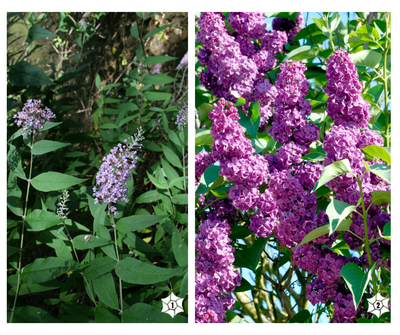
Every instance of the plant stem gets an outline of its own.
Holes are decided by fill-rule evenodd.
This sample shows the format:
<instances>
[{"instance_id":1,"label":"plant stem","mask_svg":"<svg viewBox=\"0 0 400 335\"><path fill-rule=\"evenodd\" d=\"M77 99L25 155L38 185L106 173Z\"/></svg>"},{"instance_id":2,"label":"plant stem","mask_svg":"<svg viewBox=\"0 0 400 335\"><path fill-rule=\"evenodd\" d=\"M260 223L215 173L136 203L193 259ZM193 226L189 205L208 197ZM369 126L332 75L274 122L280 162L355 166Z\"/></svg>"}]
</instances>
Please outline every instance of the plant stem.
<instances>
[{"instance_id":1,"label":"plant stem","mask_svg":"<svg viewBox=\"0 0 400 335\"><path fill-rule=\"evenodd\" d=\"M33 157L34 157L31 150L30 164L29 171L29 176L27 182L28 182L26 195L25 202L24 213L22 219L23 219L22 226L20 245L20 249L18 262L17 277L17 287L15 296L12 310L11 311L10 320L10 324L12 321L20 288L21 282L21 274L22 258L22 254L24 239L24 231L25 221L27 213L27 208L29 193L31 182ZM33 143L33 133L31 136L31 141L30 148L32 149Z\"/></svg>"},{"instance_id":2,"label":"plant stem","mask_svg":"<svg viewBox=\"0 0 400 335\"><path fill-rule=\"evenodd\" d=\"M368 234L368 230L367 213L365 207L365 201L362 189L362 179L358 178L357 179L358 184L359 186L362 203L364 227L364 235L365 233L364 242L367 253L368 260L369 266L370 268L372 265L372 260L370 248L370 243ZM375 272L373 272L372 275L373 284L374 292L375 296L377 293L377 286Z\"/></svg>"},{"instance_id":3,"label":"plant stem","mask_svg":"<svg viewBox=\"0 0 400 335\"><path fill-rule=\"evenodd\" d=\"M116 227L113 214L111 212L110 218L114 232L115 249L116 253L117 261L118 263L120 261L118 249L117 240L117 234ZM119 284L120 306L121 322L123 322L122 313L123 315L123 302L122 285L122 281L119 277Z\"/></svg>"},{"instance_id":4,"label":"plant stem","mask_svg":"<svg viewBox=\"0 0 400 335\"><path fill-rule=\"evenodd\" d=\"M385 106L384 110L385 122L385 146L388 147L390 146L389 131L389 117L388 104L388 100L387 69L387 56L389 48L388 47L388 29L389 13L386 13L385 21L386 23L385 44L384 52L383 57L383 70L384 90L384 94Z\"/></svg>"}]
</instances>

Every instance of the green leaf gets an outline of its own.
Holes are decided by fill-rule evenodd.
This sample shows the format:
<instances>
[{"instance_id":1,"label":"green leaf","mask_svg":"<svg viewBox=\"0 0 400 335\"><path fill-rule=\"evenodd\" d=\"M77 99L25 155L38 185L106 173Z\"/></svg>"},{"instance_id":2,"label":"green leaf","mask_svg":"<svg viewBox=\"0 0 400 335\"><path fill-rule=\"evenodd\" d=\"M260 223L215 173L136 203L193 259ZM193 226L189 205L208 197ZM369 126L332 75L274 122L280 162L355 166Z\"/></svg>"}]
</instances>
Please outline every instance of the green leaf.
<instances>
[{"instance_id":1,"label":"green leaf","mask_svg":"<svg viewBox=\"0 0 400 335\"><path fill-rule=\"evenodd\" d=\"M340 15L336 12L331 16L333 17L330 17L328 21L329 21L329 26L330 30L332 33L335 32L339 25L341 21Z\"/></svg>"},{"instance_id":2,"label":"green leaf","mask_svg":"<svg viewBox=\"0 0 400 335\"><path fill-rule=\"evenodd\" d=\"M381 54L375 51L369 50L363 50L354 54L350 54L350 59L358 66L365 66L373 69L378 65L382 58Z\"/></svg>"},{"instance_id":3,"label":"green leaf","mask_svg":"<svg viewBox=\"0 0 400 335\"><path fill-rule=\"evenodd\" d=\"M94 248L112 244L113 242L112 240L108 240L103 238L99 238L98 236L88 235L83 234L81 235L75 236L73 239L73 243L76 249L79 250L93 249Z\"/></svg>"},{"instance_id":4,"label":"green leaf","mask_svg":"<svg viewBox=\"0 0 400 335\"><path fill-rule=\"evenodd\" d=\"M143 39L146 39L150 37L167 28L174 24L176 21L175 22L165 25L156 28L147 33L144 37L143 35Z\"/></svg>"},{"instance_id":5,"label":"green leaf","mask_svg":"<svg viewBox=\"0 0 400 335\"><path fill-rule=\"evenodd\" d=\"M208 114L214 109L212 105L208 103L202 103L197 109L200 121L204 121L208 119Z\"/></svg>"},{"instance_id":6,"label":"green leaf","mask_svg":"<svg viewBox=\"0 0 400 335\"><path fill-rule=\"evenodd\" d=\"M35 65L31 65L25 61L21 61L11 66L8 73L8 77L11 83L12 84L18 86L34 86L38 87L42 85L55 85L45 74L40 68Z\"/></svg>"},{"instance_id":7,"label":"green leaf","mask_svg":"<svg viewBox=\"0 0 400 335\"><path fill-rule=\"evenodd\" d=\"M167 217L166 215L134 215L132 216L126 217L119 219L116 225L117 230L124 233L129 232L137 231L148 227L152 225L161 221Z\"/></svg>"},{"instance_id":8,"label":"green leaf","mask_svg":"<svg viewBox=\"0 0 400 335\"><path fill-rule=\"evenodd\" d=\"M183 187L181 183L183 181L188 179L188 176L182 176L184 177L179 177L171 180L168 186L170 188L171 188L176 185L178 185L175 187L182 189L183 189Z\"/></svg>"},{"instance_id":9,"label":"green leaf","mask_svg":"<svg viewBox=\"0 0 400 335\"><path fill-rule=\"evenodd\" d=\"M107 256L103 257L102 257L94 259L90 264L84 271L83 273L86 279L91 280L96 278L114 269L117 262L118 261L114 260Z\"/></svg>"},{"instance_id":10,"label":"green leaf","mask_svg":"<svg viewBox=\"0 0 400 335\"><path fill-rule=\"evenodd\" d=\"M26 306L22 307L16 307L15 310L12 322L15 323L59 323L59 321L53 317L52 317L50 313L40 308L32 306ZM11 319L10 318L9 312L7 312L7 320Z\"/></svg>"},{"instance_id":11,"label":"green leaf","mask_svg":"<svg viewBox=\"0 0 400 335\"><path fill-rule=\"evenodd\" d=\"M199 186L198 187L195 193L196 195L198 194L202 194L213 188L213 184L222 176L219 175L220 171L220 167L216 165L212 165L207 168L201 177Z\"/></svg>"},{"instance_id":12,"label":"green leaf","mask_svg":"<svg viewBox=\"0 0 400 335\"><path fill-rule=\"evenodd\" d=\"M348 263L343 266L340 272L352 294L353 298L353 302L356 310L357 310L358 306L370 279L373 272L375 268L375 262L370 268L366 274L361 270L359 266L354 263Z\"/></svg>"},{"instance_id":13,"label":"green leaf","mask_svg":"<svg viewBox=\"0 0 400 335\"><path fill-rule=\"evenodd\" d=\"M19 291L18 295L25 295L35 293L43 292L57 289L63 286L62 285L61 283L55 280L53 280L48 282L33 284L22 284ZM8 293L10 295L14 296L16 293L16 286L13 286Z\"/></svg>"},{"instance_id":14,"label":"green leaf","mask_svg":"<svg viewBox=\"0 0 400 335\"><path fill-rule=\"evenodd\" d=\"M147 91L143 93L143 96L148 100L153 101L157 101L166 100L170 98L173 95L167 92L157 91Z\"/></svg>"},{"instance_id":15,"label":"green leaf","mask_svg":"<svg viewBox=\"0 0 400 335\"><path fill-rule=\"evenodd\" d=\"M92 280L95 293L104 304L114 309L119 310L120 308L118 302L118 297L116 291L114 280L111 271Z\"/></svg>"},{"instance_id":16,"label":"green leaf","mask_svg":"<svg viewBox=\"0 0 400 335\"><path fill-rule=\"evenodd\" d=\"M253 138L257 138L257 132L259 127L260 119L259 108L260 106L258 102L252 102L252 103L249 108L250 114L250 118L240 111L238 111L240 118L238 121L241 126L245 128L247 133Z\"/></svg>"},{"instance_id":17,"label":"green leaf","mask_svg":"<svg viewBox=\"0 0 400 335\"><path fill-rule=\"evenodd\" d=\"M175 59L177 59L177 57L165 56L152 56L147 58L143 61L144 66L145 65L149 65L161 63L169 61Z\"/></svg>"},{"instance_id":18,"label":"green leaf","mask_svg":"<svg viewBox=\"0 0 400 335\"><path fill-rule=\"evenodd\" d=\"M327 224L316 228L310 232L306 235L298 246L298 247L315 239L329 233L330 229L330 228L329 224ZM342 220L338 226L337 224L336 231L348 231L350 226L351 226L352 222L351 220Z\"/></svg>"},{"instance_id":19,"label":"green leaf","mask_svg":"<svg viewBox=\"0 0 400 335\"><path fill-rule=\"evenodd\" d=\"M54 38L59 36L55 34L54 34L47 30L35 24L32 24L31 28L29 29L28 34L26 40L26 42L30 44L33 41L44 38Z\"/></svg>"},{"instance_id":20,"label":"green leaf","mask_svg":"<svg viewBox=\"0 0 400 335\"><path fill-rule=\"evenodd\" d=\"M8 151L7 158L8 164L10 168L11 171L18 177L25 180L27 179L24 171L22 167L22 163L20 154L19 154L14 145L10 143L10 150Z\"/></svg>"},{"instance_id":21,"label":"green leaf","mask_svg":"<svg viewBox=\"0 0 400 335\"><path fill-rule=\"evenodd\" d=\"M319 48L316 46L313 46L305 45L290 51L282 61L283 62L285 62L289 60L301 60L305 59L314 58L319 54Z\"/></svg>"},{"instance_id":22,"label":"green leaf","mask_svg":"<svg viewBox=\"0 0 400 335\"><path fill-rule=\"evenodd\" d=\"M172 250L176 260L179 266L183 267L188 265L188 246L184 241L182 238L180 231L174 226L173 225L172 238Z\"/></svg>"},{"instance_id":23,"label":"green leaf","mask_svg":"<svg viewBox=\"0 0 400 335\"><path fill-rule=\"evenodd\" d=\"M371 194L372 195L371 202L376 205L380 206L384 204L390 204L391 202L391 192L390 190L388 191L372 191Z\"/></svg>"},{"instance_id":24,"label":"green leaf","mask_svg":"<svg viewBox=\"0 0 400 335\"><path fill-rule=\"evenodd\" d=\"M101 129L115 129L118 127L113 123L106 123L101 125L98 127Z\"/></svg>"},{"instance_id":25,"label":"green leaf","mask_svg":"<svg viewBox=\"0 0 400 335\"><path fill-rule=\"evenodd\" d=\"M391 164L391 155L385 149L385 148L377 146L378 145L371 145L361 149L362 151L368 155L373 157L378 158L388 163L389 167Z\"/></svg>"},{"instance_id":26,"label":"green leaf","mask_svg":"<svg viewBox=\"0 0 400 335\"><path fill-rule=\"evenodd\" d=\"M44 192L48 192L52 191L63 190L83 182L88 179L82 179L56 172L46 172L40 174L32 179L31 183L33 187L37 190Z\"/></svg>"},{"instance_id":27,"label":"green leaf","mask_svg":"<svg viewBox=\"0 0 400 335\"><path fill-rule=\"evenodd\" d=\"M82 265L70 259L66 259L58 257L48 257L46 258L37 258L34 262L27 265L22 269L21 274L22 280L27 284L40 283L49 281L62 274L67 272L81 269L87 266L86 265Z\"/></svg>"},{"instance_id":28,"label":"green leaf","mask_svg":"<svg viewBox=\"0 0 400 335\"><path fill-rule=\"evenodd\" d=\"M101 90L101 79L98 73L96 75L95 81L95 85L97 88L97 89Z\"/></svg>"},{"instance_id":29,"label":"green leaf","mask_svg":"<svg viewBox=\"0 0 400 335\"><path fill-rule=\"evenodd\" d=\"M161 144L162 148L164 154L166 159L173 165L178 168L182 169L182 165L180 160L179 158L170 148L163 144Z\"/></svg>"},{"instance_id":30,"label":"green leaf","mask_svg":"<svg viewBox=\"0 0 400 335\"><path fill-rule=\"evenodd\" d=\"M300 311L292 317L289 321L289 323L311 323L311 315L309 311L305 309Z\"/></svg>"},{"instance_id":31,"label":"green leaf","mask_svg":"<svg viewBox=\"0 0 400 335\"><path fill-rule=\"evenodd\" d=\"M134 249L135 253L141 255L141 256L145 256L157 254L159 253L158 250L157 250L147 243L133 232L128 232L122 239L123 243L124 243Z\"/></svg>"},{"instance_id":32,"label":"green leaf","mask_svg":"<svg viewBox=\"0 0 400 335\"><path fill-rule=\"evenodd\" d=\"M186 194L177 194L173 195L171 200L172 202L173 203L179 205L187 205L188 203L188 195Z\"/></svg>"},{"instance_id":33,"label":"green leaf","mask_svg":"<svg viewBox=\"0 0 400 335\"><path fill-rule=\"evenodd\" d=\"M152 264L146 263L134 258L126 258L116 264L115 270L118 277L127 283L144 285L157 283L168 279L174 276L182 273L186 268L171 268L173 269L159 267Z\"/></svg>"},{"instance_id":34,"label":"green leaf","mask_svg":"<svg viewBox=\"0 0 400 335\"><path fill-rule=\"evenodd\" d=\"M105 211L107 207L106 203L101 204L99 203L95 204L93 198L88 194L86 194L88 201L90 212L94 219L93 224L93 234L96 234L99 224L104 225L105 223L106 213Z\"/></svg>"},{"instance_id":35,"label":"green leaf","mask_svg":"<svg viewBox=\"0 0 400 335\"><path fill-rule=\"evenodd\" d=\"M195 136L195 145L198 146L205 145L212 146L213 144L213 138L211 134L210 135L210 130L206 130L202 131L198 131Z\"/></svg>"},{"instance_id":36,"label":"green leaf","mask_svg":"<svg viewBox=\"0 0 400 335\"><path fill-rule=\"evenodd\" d=\"M138 39L140 39L137 23L138 22L134 22L134 24L132 26L130 31L132 35L133 36Z\"/></svg>"},{"instance_id":37,"label":"green leaf","mask_svg":"<svg viewBox=\"0 0 400 335\"><path fill-rule=\"evenodd\" d=\"M142 194L136 199L136 203L150 203L159 200L159 194L158 190L151 190Z\"/></svg>"},{"instance_id":38,"label":"green leaf","mask_svg":"<svg viewBox=\"0 0 400 335\"><path fill-rule=\"evenodd\" d=\"M391 184L391 168L385 165L381 164L375 164L371 166L370 167L370 171L384 180L388 183Z\"/></svg>"},{"instance_id":39,"label":"green leaf","mask_svg":"<svg viewBox=\"0 0 400 335\"><path fill-rule=\"evenodd\" d=\"M347 203L334 199L329 203L329 204L326 210L326 214L328 215L329 219L329 235L330 235L337 230L337 228L344 219L351 213L355 210L356 210L356 206L348 205Z\"/></svg>"},{"instance_id":40,"label":"green leaf","mask_svg":"<svg viewBox=\"0 0 400 335\"><path fill-rule=\"evenodd\" d=\"M383 234L380 230L378 226L379 235L383 238L389 240L391 240L391 222L387 222L384 227Z\"/></svg>"},{"instance_id":41,"label":"green leaf","mask_svg":"<svg viewBox=\"0 0 400 335\"><path fill-rule=\"evenodd\" d=\"M40 141L35 143L32 148L32 154L35 155L40 155L57 150L64 147L69 146L72 144L70 143L65 143L54 141L46 140L42 140Z\"/></svg>"},{"instance_id":42,"label":"green leaf","mask_svg":"<svg viewBox=\"0 0 400 335\"><path fill-rule=\"evenodd\" d=\"M236 250L234 254L235 254L235 258L234 265L237 267L245 267L255 272L260 257L263 250L267 242L267 238L258 238L251 247L244 248L243 250Z\"/></svg>"},{"instance_id":43,"label":"green leaf","mask_svg":"<svg viewBox=\"0 0 400 335\"><path fill-rule=\"evenodd\" d=\"M56 214L52 212L45 211L38 209L36 209L30 213L26 216L26 221L28 224L26 228L29 231L39 231L48 229L48 228L62 223L62 221L58 218Z\"/></svg>"},{"instance_id":44,"label":"green leaf","mask_svg":"<svg viewBox=\"0 0 400 335\"><path fill-rule=\"evenodd\" d=\"M98 305L95 310L95 312L94 314L96 323L119 323L122 321L110 311L109 310Z\"/></svg>"},{"instance_id":45,"label":"green leaf","mask_svg":"<svg viewBox=\"0 0 400 335\"><path fill-rule=\"evenodd\" d=\"M142 82L147 85L158 85L167 84L176 81L176 79L164 74L151 74L153 75L149 75L143 78Z\"/></svg>"},{"instance_id":46,"label":"green leaf","mask_svg":"<svg viewBox=\"0 0 400 335\"><path fill-rule=\"evenodd\" d=\"M154 177L147 171L146 172L148 177L155 187L156 186L157 188L164 189L168 189L168 185L167 184L163 184L163 183L159 181Z\"/></svg>"},{"instance_id":47,"label":"green leaf","mask_svg":"<svg viewBox=\"0 0 400 335\"><path fill-rule=\"evenodd\" d=\"M13 171L10 170L8 179L7 188L7 205L10 210L16 215L22 217L23 215L23 204L21 199L22 195L22 192L18 185L18 179L16 175Z\"/></svg>"},{"instance_id":48,"label":"green leaf","mask_svg":"<svg viewBox=\"0 0 400 335\"><path fill-rule=\"evenodd\" d=\"M325 167L322 172L320 178L317 182L312 191L313 192L314 192L319 188L338 176L339 176L346 173L351 173L351 169L349 160L347 159L342 159L344 160L337 161Z\"/></svg>"},{"instance_id":49,"label":"green leaf","mask_svg":"<svg viewBox=\"0 0 400 335\"><path fill-rule=\"evenodd\" d=\"M186 323L188 322L187 318L182 316L178 314L173 318L168 314L161 311L161 309L155 307L144 303L136 303L128 309L124 311L122 315L124 322L135 323Z\"/></svg>"}]
</instances>

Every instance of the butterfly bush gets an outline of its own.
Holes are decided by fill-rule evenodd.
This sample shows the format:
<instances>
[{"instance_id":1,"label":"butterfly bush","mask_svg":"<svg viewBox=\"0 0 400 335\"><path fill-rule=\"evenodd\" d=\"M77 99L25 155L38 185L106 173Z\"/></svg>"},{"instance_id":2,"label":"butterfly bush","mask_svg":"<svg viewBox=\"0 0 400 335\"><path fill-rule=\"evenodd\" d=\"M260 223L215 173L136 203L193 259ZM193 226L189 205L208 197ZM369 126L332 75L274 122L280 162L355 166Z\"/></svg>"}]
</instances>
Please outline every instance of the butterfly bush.
<instances>
[{"instance_id":1,"label":"butterfly bush","mask_svg":"<svg viewBox=\"0 0 400 335\"><path fill-rule=\"evenodd\" d=\"M185 126L188 122L188 107L186 103L186 101L180 110L178 116L177 114L177 119L175 122L175 124L177 124L178 129L183 130Z\"/></svg>"},{"instance_id":2,"label":"butterfly bush","mask_svg":"<svg viewBox=\"0 0 400 335\"><path fill-rule=\"evenodd\" d=\"M26 138L31 134L36 134L38 129L43 129L43 124L51 119L56 117L54 113L46 106L43 110L41 107L41 100L33 100L29 99L24 105L23 109L19 112L13 116L17 125L18 127L22 127L22 137Z\"/></svg>"},{"instance_id":3,"label":"butterfly bush","mask_svg":"<svg viewBox=\"0 0 400 335\"><path fill-rule=\"evenodd\" d=\"M137 134L129 139L124 140L125 144L119 143L115 148L111 149L109 154L103 158L99 171L96 176L96 186L94 186L93 190L95 198L93 203L104 203L108 204L108 214L112 213L115 215L119 215L115 205L118 201L124 201L128 203L128 199L126 195L127 191L127 181L131 176L131 172L136 166L138 159L137 155L138 149L143 145L138 142L144 139L141 128L139 129Z\"/></svg>"}]
</instances>

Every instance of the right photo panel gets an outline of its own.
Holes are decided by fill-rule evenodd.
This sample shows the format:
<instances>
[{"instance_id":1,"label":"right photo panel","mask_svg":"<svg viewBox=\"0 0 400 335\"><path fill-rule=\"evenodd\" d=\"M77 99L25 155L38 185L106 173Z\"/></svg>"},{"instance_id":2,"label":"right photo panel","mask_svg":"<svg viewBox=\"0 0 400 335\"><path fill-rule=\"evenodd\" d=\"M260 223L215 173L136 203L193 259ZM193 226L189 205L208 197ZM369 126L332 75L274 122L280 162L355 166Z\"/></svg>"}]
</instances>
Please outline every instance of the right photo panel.
<instances>
[{"instance_id":1,"label":"right photo panel","mask_svg":"<svg viewBox=\"0 0 400 335\"><path fill-rule=\"evenodd\" d=\"M195 80L195 250L195 323L391 323L391 12L200 12L196 15Z\"/></svg>"}]
</instances>

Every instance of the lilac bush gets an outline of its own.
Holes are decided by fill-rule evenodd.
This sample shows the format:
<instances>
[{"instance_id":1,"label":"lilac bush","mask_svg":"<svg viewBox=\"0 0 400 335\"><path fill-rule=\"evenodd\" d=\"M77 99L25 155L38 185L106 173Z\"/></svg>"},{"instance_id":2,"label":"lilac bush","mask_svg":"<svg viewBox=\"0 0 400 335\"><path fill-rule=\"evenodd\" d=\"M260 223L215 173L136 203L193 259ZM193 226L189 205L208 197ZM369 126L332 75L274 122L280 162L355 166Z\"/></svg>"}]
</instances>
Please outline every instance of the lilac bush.
<instances>
[{"instance_id":1,"label":"lilac bush","mask_svg":"<svg viewBox=\"0 0 400 335\"><path fill-rule=\"evenodd\" d=\"M303 13L280 13L273 19L272 30L267 30L264 13L237 12L225 13L206 13L200 14L197 33L198 85L196 92L196 107L200 111L196 136L195 180L197 220L199 234L214 216L222 213L230 228L234 256L233 265L250 271L252 283L247 278L233 291L237 301L234 313L212 298L219 293L216 284L197 269L196 286L196 311L202 315L197 322L224 322L249 316L255 322L311 322L326 314L331 322L350 323L373 318L367 307L367 298L379 292L390 297L390 178L387 174L390 164L390 151L382 148L390 143L387 74L390 68L378 61L386 58L369 49L368 61L358 52L353 33L351 39L346 39L337 13L326 13L312 25L305 26ZM354 278L368 272L371 279L360 297L356 296ZM388 51L388 33L382 31L380 44ZM374 29L365 20L357 34ZM374 56L375 72L356 68L356 64L371 69ZM329 49L316 46L323 40L329 40ZM306 308L308 301L316 307L311 314ZM213 292L206 298L197 291ZM196 245L199 258L205 251ZM274 304L275 298L280 300L280 308ZM388 322L387 314L379 322ZM381 110L382 97L386 103ZM387 20L386 13L379 17ZM220 216L216 222L224 221ZM251 289L251 296L245 292Z\"/></svg>"}]
</instances>

